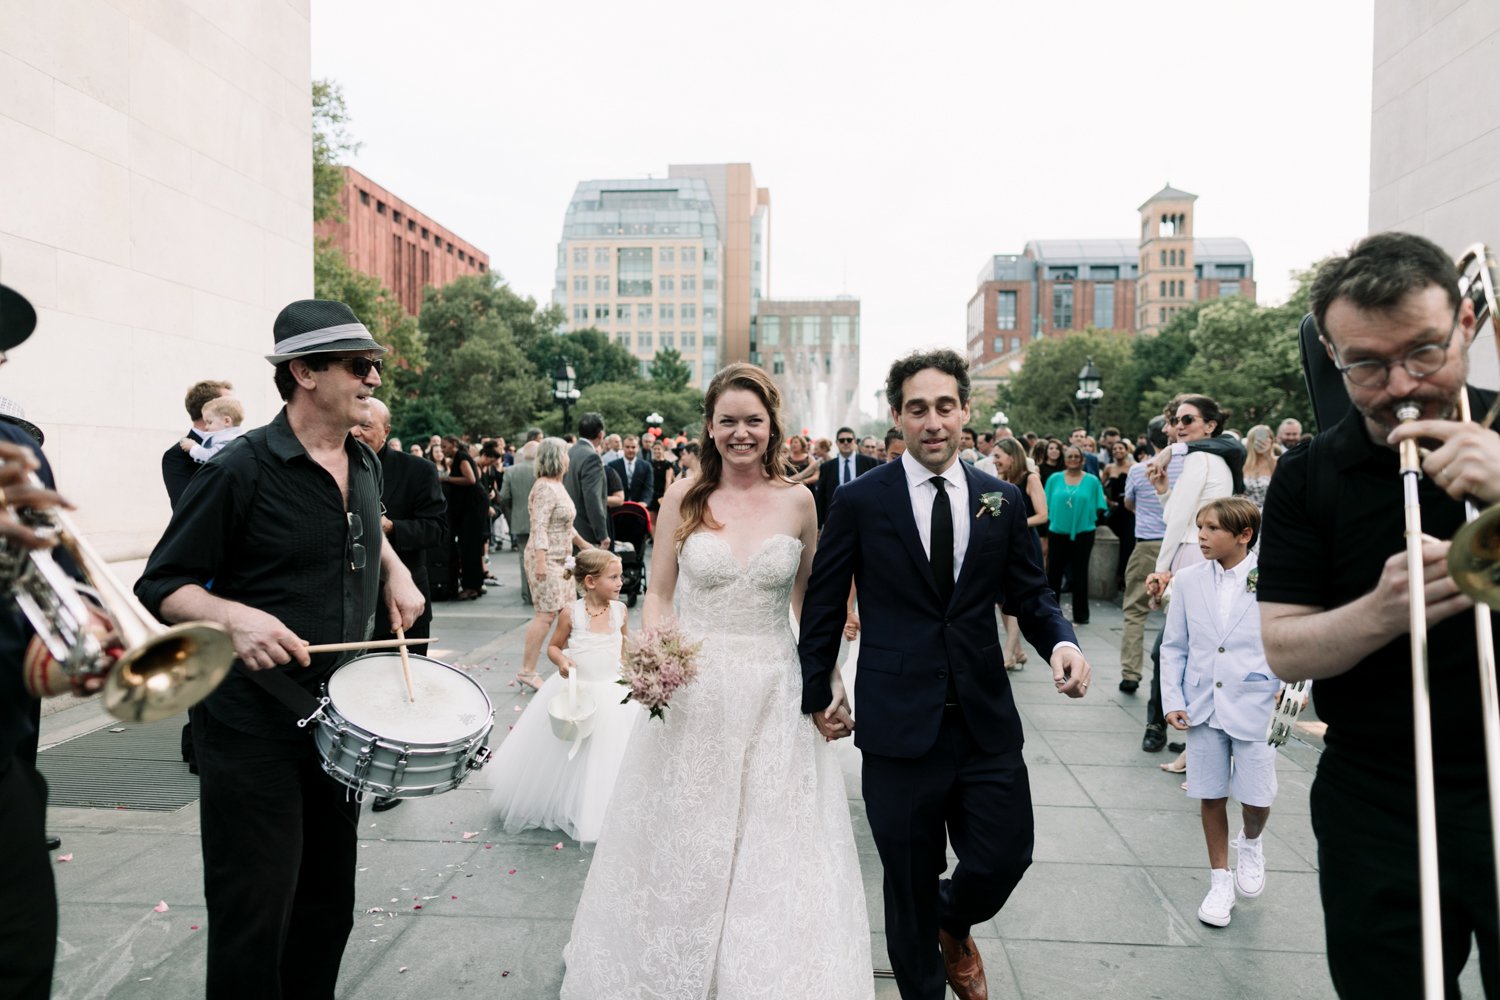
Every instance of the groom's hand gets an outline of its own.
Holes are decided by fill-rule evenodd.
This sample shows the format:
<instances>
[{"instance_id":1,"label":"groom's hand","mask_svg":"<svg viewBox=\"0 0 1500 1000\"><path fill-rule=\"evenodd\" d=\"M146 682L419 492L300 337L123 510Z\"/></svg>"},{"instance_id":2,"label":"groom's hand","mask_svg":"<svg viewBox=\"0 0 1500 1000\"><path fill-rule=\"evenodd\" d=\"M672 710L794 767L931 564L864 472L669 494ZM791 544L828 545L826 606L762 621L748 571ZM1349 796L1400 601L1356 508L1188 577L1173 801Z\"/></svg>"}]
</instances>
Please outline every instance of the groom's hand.
<instances>
[{"instance_id":1,"label":"groom's hand","mask_svg":"<svg viewBox=\"0 0 1500 1000\"><path fill-rule=\"evenodd\" d=\"M1059 692L1073 698L1080 698L1085 695L1090 684L1092 674L1091 667L1078 649L1068 646L1060 646L1054 650L1050 662L1055 684Z\"/></svg>"},{"instance_id":2,"label":"groom's hand","mask_svg":"<svg viewBox=\"0 0 1500 1000\"><path fill-rule=\"evenodd\" d=\"M826 711L814 713L812 717L818 730L824 737L829 742L853 735L854 723L845 705L832 706Z\"/></svg>"}]
</instances>

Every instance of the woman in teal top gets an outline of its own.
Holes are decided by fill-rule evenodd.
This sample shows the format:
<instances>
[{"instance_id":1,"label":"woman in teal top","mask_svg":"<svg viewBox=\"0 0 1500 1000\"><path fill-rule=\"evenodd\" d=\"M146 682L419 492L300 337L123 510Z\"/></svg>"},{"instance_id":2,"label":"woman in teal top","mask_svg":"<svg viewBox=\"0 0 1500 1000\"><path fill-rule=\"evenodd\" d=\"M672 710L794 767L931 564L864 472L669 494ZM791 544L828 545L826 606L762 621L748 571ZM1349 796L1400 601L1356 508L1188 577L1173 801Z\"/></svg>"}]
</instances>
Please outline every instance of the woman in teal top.
<instances>
[{"instance_id":1,"label":"woman in teal top","mask_svg":"<svg viewBox=\"0 0 1500 1000\"><path fill-rule=\"evenodd\" d=\"M1064 450L1064 471L1050 475L1045 486L1048 515L1047 575L1049 584L1060 597L1064 572L1070 570L1073 600L1072 619L1075 626L1089 623L1088 572L1098 515L1108 508L1100 479L1084 471L1083 455L1080 449L1070 446Z\"/></svg>"}]
</instances>

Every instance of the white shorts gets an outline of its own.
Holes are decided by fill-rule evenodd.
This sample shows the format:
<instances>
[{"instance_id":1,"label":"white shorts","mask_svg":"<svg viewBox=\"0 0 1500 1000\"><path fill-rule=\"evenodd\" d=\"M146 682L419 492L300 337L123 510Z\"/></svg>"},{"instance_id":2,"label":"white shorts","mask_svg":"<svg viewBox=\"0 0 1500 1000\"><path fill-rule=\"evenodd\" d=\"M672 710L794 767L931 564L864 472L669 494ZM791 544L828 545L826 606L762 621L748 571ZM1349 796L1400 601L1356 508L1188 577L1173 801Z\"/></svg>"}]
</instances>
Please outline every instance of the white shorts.
<instances>
[{"instance_id":1,"label":"white shorts","mask_svg":"<svg viewBox=\"0 0 1500 1000\"><path fill-rule=\"evenodd\" d=\"M1270 807L1277 791L1276 764L1276 748L1263 741L1246 741L1233 738L1220 729L1207 724L1189 727L1187 735L1187 795L1201 799L1219 799L1231 795L1243 805Z\"/></svg>"}]
</instances>

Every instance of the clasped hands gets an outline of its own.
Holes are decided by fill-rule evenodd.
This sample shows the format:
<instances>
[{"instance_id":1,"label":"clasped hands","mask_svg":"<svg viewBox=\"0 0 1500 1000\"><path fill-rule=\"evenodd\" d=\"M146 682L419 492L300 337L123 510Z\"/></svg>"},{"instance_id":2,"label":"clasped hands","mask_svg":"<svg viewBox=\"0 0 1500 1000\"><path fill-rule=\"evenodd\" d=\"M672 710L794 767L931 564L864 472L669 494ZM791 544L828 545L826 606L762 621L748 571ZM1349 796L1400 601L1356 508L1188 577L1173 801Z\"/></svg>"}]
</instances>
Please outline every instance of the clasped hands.
<instances>
[{"instance_id":1,"label":"clasped hands","mask_svg":"<svg viewBox=\"0 0 1500 1000\"><path fill-rule=\"evenodd\" d=\"M832 696L829 706L824 710L812 713L812 719L817 729L828 743L851 735L855 729L846 690L840 675L835 671L831 682Z\"/></svg>"}]
</instances>

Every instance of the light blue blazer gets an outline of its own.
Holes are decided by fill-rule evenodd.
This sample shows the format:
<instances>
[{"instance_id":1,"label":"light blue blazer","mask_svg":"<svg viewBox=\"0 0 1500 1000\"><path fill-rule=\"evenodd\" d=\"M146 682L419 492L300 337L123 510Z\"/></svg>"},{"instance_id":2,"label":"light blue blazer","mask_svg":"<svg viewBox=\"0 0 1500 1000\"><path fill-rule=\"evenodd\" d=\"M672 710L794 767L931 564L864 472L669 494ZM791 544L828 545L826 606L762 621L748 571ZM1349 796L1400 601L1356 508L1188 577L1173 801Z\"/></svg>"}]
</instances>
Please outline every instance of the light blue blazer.
<instances>
[{"instance_id":1,"label":"light blue blazer","mask_svg":"<svg viewBox=\"0 0 1500 1000\"><path fill-rule=\"evenodd\" d=\"M1164 713L1186 711L1191 726L1210 724L1236 739L1258 742L1264 740L1280 682L1268 667L1262 643L1257 597L1241 583L1231 604L1227 620L1221 620L1215 588L1214 562L1203 562L1181 570L1173 578L1161 653L1161 685ZM1253 553L1235 571L1243 579L1257 564Z\"/></svg>"}]
</instances>

